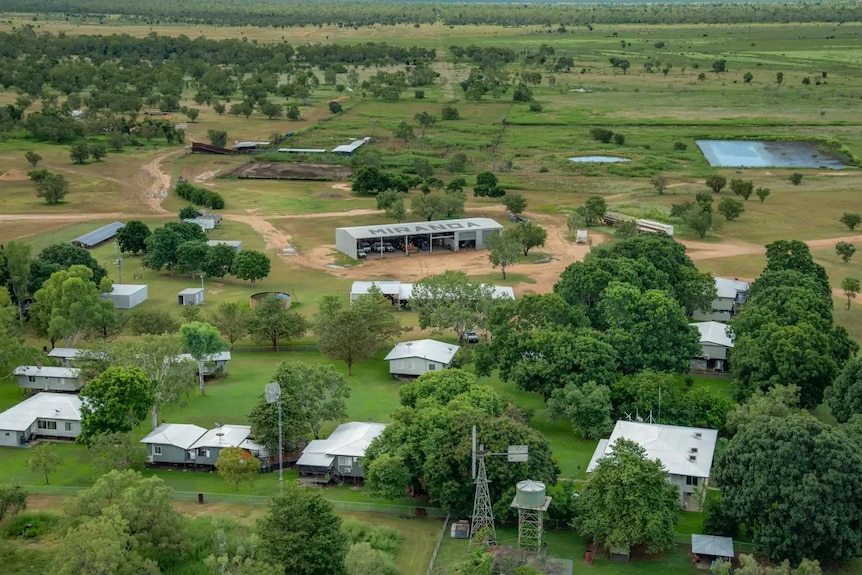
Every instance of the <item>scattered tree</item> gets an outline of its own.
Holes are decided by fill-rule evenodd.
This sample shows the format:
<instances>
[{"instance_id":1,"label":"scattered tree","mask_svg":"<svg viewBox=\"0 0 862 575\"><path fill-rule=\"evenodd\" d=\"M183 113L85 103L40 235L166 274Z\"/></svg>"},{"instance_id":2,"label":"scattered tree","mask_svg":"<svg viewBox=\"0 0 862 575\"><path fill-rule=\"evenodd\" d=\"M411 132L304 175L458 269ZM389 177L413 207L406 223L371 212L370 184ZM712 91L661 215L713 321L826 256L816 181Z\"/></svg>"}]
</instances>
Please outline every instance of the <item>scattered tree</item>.
<instances>
[{"instance_id":1,"label":"scattered tree","mask_svg":"<svg viewBox=\"0 0 862 575\"><path fill-rule=\"evenodd\" d=\"M38 170L42 173L34 177L35 172L30 172L30 178L36 182L36 193L37 197L44 198L48 205L57 205L62 201L69 191L69 183L63 175L49 172L45 170Z\"/></svg>"},{"instance_id":2,"label":"scattered tree","mask_svg":"<svg viewBox=\"0 0 862 575\"><path fill-rule=\"evenodd\" d=\"M343 376L330 365L311 365L298 362L285 362L280 363L273 379L281 385L283 409L287 406L292 426L300 430L304 438L310 433L314 439L320 439L320 431L325 421L342 421L348 416L346 399L350 397L350 389L346 384ZM277 429L273 433L277 436Z\"/></svg>"},{"instance_id":3,"label":"scattered tree","mask_svg":"<svg viewBox=\"0 0 862 575\"><path fill-rule=\"evenodd\" d=\"M269 275L271 268L270 259L264 253L251 250L243 250L234 256L232 267L232 274L239 279L248 280L251 282L253 288L258 280L265 278Z\"/></svg>"},{"instance_id":4,"label":"scattered tree","mask_svg":"<svg viewBox=\"0 0 862 575\"><path fill-rule=\"evenodd\" d=\"M835 250L837 254L846 265L850 260L855 253L856 249L855 245L851 243L847 242L838 242L835 247Z\"/></svg>"},{"instance_id":5,"label":"scattered tree","mask_svg":"<svg viewBox=\"0 0 862 575\"><path fill-rule=\"evenodd\" d=\"M296 339L302 336L309 328L309 324L299 312L284 307L284 300L272 294L257 302L248 319L248 333L257 340L270 342L273 348L277 348L280 341Z\"/></svg>"},{"instance_id":6,"label":"scattered tree","mask_svg":"<svg viewBox=\"0 0 862 575\"><path fill-rule=\"evenodd\" d=\"M770 194L770 189L763 187L759 187L755 189L755 194L759 199L762 204Z\"/></svg>"},{"instance_id":7,"label":"scattered tree","mask_svg":"<svg viewBox=\"0 0 862 575\"><path fill-rule=\"evenodd\" d=\"M39 161L43 159L41 155L33 151L26 151L25 154L25 158L30 165L35 168Z\"/></svg>"},{"instance_id":8,"label":"scattered tree","mask_svg":"<svg viewBox=\"0 0 862 575\"><path fill-rule=\"evenodd\" d=\"M857 226L862 222L862 215L855 213L849 213L845 212L839 221L845 225L850 231L854 231Z\"/></svg>"},{"instance_id":9,"label":"scattered tree","mask_svg":"<svg viewBox=\"0 0 862 575\"><path fill-rule=\"evenodd\" d=\"M587 225L594 223L601 224L607 212L607 203L605 199L600 196L590 196L583 205L577 207L576 212L584 218L584 220Z\"/></svg>"},{"instance_id":10,"label":"scattered tree","mask_svg":"<svg viewBox=\"0 0 862 575\"><path fill-rule=\"evenodd\" d=\"M484 327L489 313L495 302L492 289L488 286L470 281L464 272L451 270L440 274L428 276L414 283L410 307L418 313L420 328L453 329L458 336L459 342L463 342L465 331Z\"/></svg>"},{"instance_id":11,"label":"scattered tree","mask_svg":"<svg viewBox=\"0 0 862 575\"><path fill-rule=\"evenodd\" d=\"M329 111L333 114L338 114L343 112L343 108L340 102L336 101L330 101L328 104Z\"/></svg>"},{"instance_id":12,"label":"scattered tree","mask_svg":"<svg viewBox=\"0 0 862 575\"><path fill-rule=\"evenodd\" d=\"M261 540L261 551L264 559L271 563L283 566L285 572L294 575L345 575L345 557L348 547L348 540L341 530L341 519L334 511L331 503L318 492L287 484L284 487L284 493L273 497L267 514L258 521L258 530Z\"/></svg>"},{"instance_id":13,"label":"scattered tree","mask_svg":"<svg viewBox=\"0 0 862 575\"><path fill-rule=\"evenodd\" d=\"M531 222L527 222L506 230L511 237L517 241L523 251L524 257L528 255L529 250L535 247L539 247L544 246L547 236L547 230L538 225Z\"/></svg>"},{"instance_id":14,"label":"scattered tree","mask_svg":"<svg viewBox=\"0 0 862 575\"><path fill-rule=\"evenodd\" d=\"M650 179L650 183L657 192L657 193L661 195L667 187L669 182L667 177L660 175L656 175Z\"/></svg>"},{"instance_id":15,"label":"scattered tree","mask_svg":"<svg viewBox=\"0 0 862 575\"><path fill-rule=\"evenodd\" d=\"M38 444L32 448L31 453L27 461L28 467L30 471L39 473L45 477L45 484L49 485L49 477L57 468L61 463L61 459L53 443L46 442Z\"/></svg>"},{"instance_id":16,"label":"scattered tree","mask_svg":"<svg viewBox=\"0 0 862 575\"><path fill-rule=\"evenodd\" d=\"M783 84L784 76L783 72L777 72L776 75L776 83L779 85Z\"/></svg>"},{"instance_id":17,"label":"scattered tree","mask_svg":"<svg viewBox=\"0 0 862 575\"><path fill-rule=\"evenodd\" d=\"M259 105L260 112L269 119L267 120L272 120L276 118L279 118L283 115L284 109L282 104L271 102L264 102Z\"/></svg>"},{"instance_id":18,"label":"scattered tree","mask_svg":"<svg viewBox=\"0 0 862 575\"><path fill-rule=\"evenodd\" d=\"M232 271L237 252L234 247L223 243L219 243L213 246L208 246L202 263L199 263L200 270L208 277L218 278L222 279ZM195 306L186 306L190 308Z\"/></svg>"},{"instance_id":19,"label":"scattered tree","mask_svg":"<svg viewBox=\"0 0 862 575\"><path fill-rule=\"evenodd\" d=\"M414 119L418 122L422 129L421 137L424 137L426 129L433 126L436 123L437 117L425 111L414 115Z\"/></svg>"},{"instance_id":20,"label":"scattered tree","mask_svg":"<svg viewBox=\"0 0 862 575\"><path fill-rule=\"evenodd\" d=\"M716 175L712 175L705 179L706 186L711 189L714 193L718 193L727 185L727 181L724 176Z\"/></svg>"},{"instance_id":21,"label":"scattered tree","mask_svg":"<svg viewBox=\"0 0 862 575\"><path fill-rule=\"evenodd\" d=\"M674 528L678 521L681 508L678 488L668 481L667 472L660 460L647 460L643 447L634 442L620 438L608 448L591 475L589 482L584 485L576 504L578 513L578 529L581 534L591 538L606 548L621 548L626 550L643 545L648 553L661 553L673 547L675 536Z\"/></svg>"},{"instance_id":22,"label":"scattered tree","mask_svg":"<svg viewBox=\"0 0 862 575\"><path fill-rule=\"evenodd\" d=\"M506 269L520 260L522 250L527 252L530 248L524 248L516 234L514 228L506 229L502 235L493 235L485 239L485 246L489 251L488 258L493 268L500 267L502 274L502 279L506 280ZM546 234L546 231L539 227L535 226L540 230Z\"/></svg>"},{"instance_id":23,"label":"scattered tree","mask_svg":"<svg viewBox=\"0 0 862 575\"><path fill-rule=\"evenodd\" d=\"M217 353L225 350L228 346L225 341L221 339L218 329L211 324L200 322L192 322L180 326L180 335L182 343L197 364L198 375L201 395L206 395L204 378L205 364Z\"/></svg>"},{"instance_id":24,"label":"scattered tree","mask_svg":"<svg viewBox=\"0 0 862 575\"><path fill-rule=\"evenodd\" d=\"M405 121L401 121L393 132L394 136L405 144L409 141L415 139L415 134L412 127Z\"/></svg>"},{"instance_id":25,"label":"scattered tree","mask_svg":"<svg viewBox=\"0 0 862 575\"><path fill-rule=\"evenodd\" d=\"M508 194L503 196L502 203L508 211L514 214L520 214L526 209L527 201L521 194Z\"/></svg>"},{"instance_id":26,"label":"scattered tree","mask_svg":"<svg viewBox=\"0 0 862 575\"><path fill-rule=\"evenodd\" d=\"M144 467L147 455L145 446L130 433L114 432L100 434L93 437L88 446L88 451L91 459L90 466L95 476L99 477L113 470L124 470L128 469L139 470Z\"/></svg>"},{"instance_id":27,"label":"scattered tree","mask_svg":"<svg viewBox=\"0 0 862 575\"><path fill-rule=\"evenodd\" d=\"M245 306L241 306L235 302L221 302L216 309L210 316L210 322L217 327L221 334L226 337L232 348L236 341L244 337L248 334L248 329L251 312L250 308Z\"/></svg>"},{"instance_id":28,"label":"scattered tree","mask_svg":"<svg viewBox=\"0 0 862 575\"><path fill-rule=\"evenodd\" d=\"M458 109L451 106L444 106L441 111L441 116L443 120L457 120L460 118Z\"/></svg>"},{"instance_id":29,"label":"scattered tree","mask_svg":"<svg viewBox=\"0 0 862 575\"><path fill-rule=\"evenodd\" d=\"M797 186L800 185L803 179L804 175L802 173L794 172L796 173L793 173L789 176L789 180L792 184Z\"/></svg>"},{"instance_id":30,"label":"scattered tree","mask_svg":"<svg viewBox=\"0 0 862 575\"><path fill-rule=\"evenodd\" d=\"M753 79L753 74L750 72L746 72L743 77L744 82L746 83L750 83Z\"/></svg>"},{"instance_id":31,"label":"scattered tree","mask_svg":"<svg viewBox=\"0 0 862 575\"><path fill-rule=\"evenodd\" d=\"M849 311L852 301L860 294L860 282L858 279L848 277L843 279L841 285L844 295L847 300L847 308Z\"/></svg>"},{"instance_id":32,"label":"scattered tree","mask_svg":"<svg viewBox=\"0 0 862 575\"><path fill-rule=\"evenodd\" d=\"M369 292L358 297L346 308L337 296L323 296L313 327L318 339L318 347L323 354L334 360L344 361L348 369L348 375L352 376L352 367L358 361L371 358L395 336L402 332L399 320L394 316L391 303L375 285Z\"/></svg>"},{"instance_id":33,"label":"scattered tree","mask_svg":"<svg viewBox=\"0 0 862 575\"><path fill-rule=\"evenodd\" d=\"M742 196L746 202L754 190L754 185L751 180L733 179L730 183L731 189L735 195Z\"/></svg>"},{"instance_id":34,"label":"scattered tree","mask_svg":"<svg viewBox=\"0 0 862 575\"><path fill-rule=\"evenodd\" d=\"M227 143L228 132L224 130L208 129L207 132L207 137L212 145L218 147L225 148Z\"/></svg>"},{"instance_id":35,"label":"scattered tree","mask_svg":"<svg viewBox=\"0 0 862 575\"><path fill-rule=\"evenodd\" d=\"M225 447L220 450L218 458L215 464L215 468L220 476L237 491L241 483L253 483L260 471L260 460L253 456L247 454L245 450L239 447Z\"/></svg>"},{"instance_id":36,"label":"scattered tree","mask_svg":"<svg viewBox=\"0 0 862 575\"><path fill-rule=\"evenodd\" d=\"M719 204L717 211L725 217L727 221L731 221L737 219L741 214L745 212L745 209L742 203L735 200L729 197L724 197Z\"/></svg>"},{"instance_id":37,"label":"scattered tree","mask_svg":"<svg viewBox=\"0 0 862 575\"><path fill-rule=\"evenodd\" d=\"M74 163L79 164L84 164L91 154L90 148L88 144L85 140L78 140L71 145L70 150L70 156Z\"/></svg>"},{"instance_id":38,"label":"scattered tree","mask_svg":"<svg viewBox=\"0 0 862 575\"><path fill-rule=\"evenodd\" d=\"M690 208L684 215L684 221L689 228L697 234L699 238L704 238L709 230L712 226L712 213L711 209L705 209L704 204L698 203Z\"/></svg>"},{"instance_id":39,"label":"scattered tree","mask_svg":"<svg viewBox=\"0 0 862 575\"><path fill-rule=\"evenodd\" d=\"M89 154L95 161L100 162L107 154L107 148L105 144L100 143L96 143L89 145Z\"/></svg>"}]
</instances>

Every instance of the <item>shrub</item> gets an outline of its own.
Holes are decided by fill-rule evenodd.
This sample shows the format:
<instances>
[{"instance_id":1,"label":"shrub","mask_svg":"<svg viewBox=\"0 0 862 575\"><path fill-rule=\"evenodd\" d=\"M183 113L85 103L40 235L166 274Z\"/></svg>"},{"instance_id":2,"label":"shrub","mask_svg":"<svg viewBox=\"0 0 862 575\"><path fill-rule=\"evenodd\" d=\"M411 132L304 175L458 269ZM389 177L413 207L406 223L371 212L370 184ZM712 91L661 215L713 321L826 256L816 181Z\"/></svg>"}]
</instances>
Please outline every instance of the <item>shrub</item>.
<instances>
[{"instance_id":1,"label":"shrub","mask_svg":"<svg viewBox=\"0 0 862 575\"><path fill-rule=\"evenodd\" d=\"M424 99L425 97L425 91L423 90L415 90L414 95L415 99Z\"/></svg>"},{"instance_id":2,"label":"shrub","mask_svg":"<svg viewBox=\"0 0 862 575\"><path fill-rule=\"evenodd\" d=\"M534 101L532 102L531 102L529 106L529 110L532 112L541 112L543 111L543 107L541 103Z\"/></svg>"},{"instance_id":3,"label":"shrub","mask_svg":"<svg viewBox=\"0 0 862 575\"><path fill-rule=\"evenodd\" d=\"M679 151L685 151L687 148L687 144L684 143L679 141L675 141L677 142L674 142L674 150Z\"/></svg>"},{"instance_id":4,"label":"shrub","mask_svg":"<svg viewBox=\"0 0 862 575\"><path fill-rule=\"evenodd\" d=\"M614 135L612 131L605 128L600 128L596 127L590 129L589 133L592 138L603 143L610 143L610 142Z\"/></svg>"},{"instance_id":5,"label":"shrub","mask_svg":"<svg viewBox=\"0 0 862 575\"><path fill-rule=\"evenodd\" d=\"M383 526L375 527L368 531L365 540L370 544L372 548L392 554L396 554L401 543L402 539L402 535L394 528Z\"/></svg>"},{"instance_id":6,"label":"shrub","mask_svg":"<svg viewBox=\"0 0 862 575\"><path fill-rule=\"evenodd\" d=\"M207 207L213 209L222 209L226 206L223 197L217 192L197 187L186 182L177 185L175 189L178 196L191 202L196 205Z\"/></svg>"},{"instance_id":7,"label":"shrub","mask_svg":"<svg viewBox=\"0 0 862 575\"><path fill-rule=\"evenodd\" d=\"M624 135L619 133L615 133L613 136L613 140L616 145L623 145L625 142L625 137Z\"/></svg>"},{"instance_id":8,"label":"shrub","mask_svg":"<svg viewBox=\"0 0 862 575\"><path fill-rule=\"evenodd\" d=\"M24 513L16 516L9 521L2 530L2 536L5 538L15 538L22 537L28 539L36 538L50 533L59 527L60 517L55 514L44 512L34 512L30 513Z\"/></svg>"},{"instance_id":9,"label":"shrub","mask_svg":"<svg viewBox=\"0 0 862 575\"><path fill-rule=\"evenodd\" d=\"M451 106L447 106L441 109L441 116L443 120L458 120L460 117L458 109Z\"/></svg>"},{"instance_id":10,"label":"shrub","mask_svg":"<svg viewBox=\"0 0 862 575\"><path fill-rule=\"evenodd\" d=\"M548 167L547 166L543 166L539 168L539 173L547 173L550 171Z\"/></svg>"},{"instance_id":11,"label":"shrub","mask_svg":"<svg viewBox=\"0 0 862 575\"><path fill-rule=\"evenodd\" d=\"M793 185L800 185L803 179L804 175L801 173L797 172L790 175L789 180Z\"/></svg>"}]
</instances>

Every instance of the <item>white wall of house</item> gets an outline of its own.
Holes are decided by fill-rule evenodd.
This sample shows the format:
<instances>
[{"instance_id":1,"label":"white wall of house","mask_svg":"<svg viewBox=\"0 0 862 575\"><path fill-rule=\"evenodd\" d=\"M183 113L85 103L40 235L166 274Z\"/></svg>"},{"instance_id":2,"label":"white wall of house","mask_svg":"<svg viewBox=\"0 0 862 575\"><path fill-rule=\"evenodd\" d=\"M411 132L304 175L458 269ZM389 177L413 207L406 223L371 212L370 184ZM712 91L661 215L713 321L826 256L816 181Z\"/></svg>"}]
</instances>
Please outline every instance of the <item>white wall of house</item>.
<instances>
[{"instance_id":1,"label":"white wall of house","mask_svg":"<svg viewBox=\"0 0 862 575\"><path fill-rule=\"evenodd\" d=\"M709 478L684 476L683 475L669 474L669 481L679 489L681 501L683 501L686 494L692 494L701 486L705 486Z\"/></svg>"},{"instance_id":2,"label":"white wall of house","mask_svg":"<svg viewBox=\"0 0 862 575\"><path fill-rule=\"evenodd\" d=\"M727 356L728 348L724 346L706 344L702 344L702 355L708 355L710 359L721 359L726 360Z\"/></svg>"},{"instance_id":3,"label":"white wall of house","mask_svg":"<svg viewBox=\"0 0 862 575\"><path fill-rule=\"evenodd\" d=\"M434 361L421 358L402 358L404 359L390 360L390 374L419 376L429 371L433 371L437 370L446 369L447 365Z\"/></svg>"},{"instance_id":4,"label":"white wall of house","mask_svg":"<svg viewBox=\"0 0 862 575\"><path fill-rule=\"evenodd\" d=\"M725 323L729 322L732 318L732 313L728 310L723 310L713 309L713 311L706 313L704 313L699 310L695 311L691 316L693 320L700 321L715 321Z\"/></svg>"},{"instance_id":5,"label":"white wall of house","mask_svg":"<svg viewBox=\"0 0 862 575\"><path fill-rule=\"evenodd\" d=\"M19 447L22 443L21 438L22 432L14 430L4 430L0 429L0 446L7 447Z\"/></svg>"},{"instance_id":6,"label":"white wall of house","mask_svg":"<svg viewBox=\"0 0 862 575\"><path fill-rule=\"evenodd\" d=\"M41 418L31 427L31 431L38 437L58 437L72 439L77 438L81 432L81 425L80 421L73 421L45 418Z\"/></svg>"},{"instance_id":7,"label":"white wall of house","mask_svg":"<svg viewBox=\"0 0 862 575\"><path fill-rule=\"evenodd\" d=\"M77 391L81 389L82 385L77 378L48 377L39 375L18 375L19 388L34 389L42 391Z\"/></svg>"}]
</instances>

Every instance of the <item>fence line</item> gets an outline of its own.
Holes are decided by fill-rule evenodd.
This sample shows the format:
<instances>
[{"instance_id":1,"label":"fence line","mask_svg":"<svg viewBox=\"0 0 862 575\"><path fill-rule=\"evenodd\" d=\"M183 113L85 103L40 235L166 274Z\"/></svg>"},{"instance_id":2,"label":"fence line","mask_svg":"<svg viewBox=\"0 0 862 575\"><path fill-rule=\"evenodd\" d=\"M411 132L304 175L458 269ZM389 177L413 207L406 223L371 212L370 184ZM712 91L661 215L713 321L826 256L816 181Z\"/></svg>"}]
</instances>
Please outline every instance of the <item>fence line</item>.
<instances>
[{"instance_id":1,"label":"fence line","mask_svg":"<svg viewBox=\"0 0 862 575\"><path fill-rule=\"evenodd\" d=\"M243 346L241 347L233 347L230 351L238 353L263 352L316 352L320 349L316 346L250 346Z\"/></svg>"},{"instance_id":2,"label":"fence line","mask_svg":"<svg viewBox=\"0 0 862 575\"><path fill-rule=\"evenodd\" d=\"M441 530L436 542L429 564L426 575L431 575L433 570L438 552L446 533L449 526L450 516L447 512Z\"/></svg>"}]
</instances>

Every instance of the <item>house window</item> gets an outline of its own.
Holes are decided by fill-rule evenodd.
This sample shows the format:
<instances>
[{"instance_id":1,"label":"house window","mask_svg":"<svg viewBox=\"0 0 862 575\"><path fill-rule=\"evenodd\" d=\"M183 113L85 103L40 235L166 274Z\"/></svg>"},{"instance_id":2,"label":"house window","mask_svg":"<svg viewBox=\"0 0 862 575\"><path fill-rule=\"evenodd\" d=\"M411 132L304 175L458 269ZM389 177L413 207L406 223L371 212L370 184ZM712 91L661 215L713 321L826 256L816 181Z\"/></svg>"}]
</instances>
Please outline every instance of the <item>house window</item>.
<instances>
[{"instance_id":1,"label":"house window","mask_svg":"<svg viewBox=\"0 0 862 575\"><path fill-rule=\"evenodd\" d=\"M208 449L202 448L198 448L197 451L197 456L200 457L209 457L210 453Z\"/></svg>"},{"instance_id":2,"label":"house window","mask_svg":"<svg viewBox=\"0 0 862 575\"><path fill-rule=\"evenodd\" d=\"M35 376L28 376L28 381L31 382L35 382L36 380Z\"/></svg>"},{"instance_id":3,"label":"house window","mask_svg":"<svg viewBox=\"0 0 862 575\"><path fill-rule=\"evenodd\" d=\"M156 445L154 446L153 447L153 454L161 456L162 454L162 447L157 445Z\"/></svg>"},{"instance_id":4,"label":"house window","mask_svg":"<svg viewBox=\"0 0 862 575\"><path fill-rule=\"evenodd\" d=\"M428 366L428 371L434 371L436 368L435 364L431 363L429 363Z\"/></svg>"},{"instance_id":5,"label":"house window","mask_svg":"<svg viewBox=\"0 0 862 575\"><path fill-rule=\"evenodd\" d=\"M57 425L56 421L48 421L38 420L38 428L46 430L57 430Z\"/></svg>"},{"instance_id":6,"label":"house window","mask_svg":"<svg viewBox=\"0 0 862 575\"><path fill-rule=\"evenodd\" d=\"M687 476L686 479L686 485L697 487L699 482L699 477Z\"/></svg>"},{"instance_id":7,"label":"house window","mask_svg":"<svg viewBox=\"0 0 862 575\"><path fill-rule=\"evenodd\" d=\"M337 462L339 466L348 466L350 465L352 460L351 457L345 456L338 456L338 462Z\"/></svg>"},{"instance_id":8,"label":"house window","mask_svg":"<svg viewBox=\"0 0 862 575\"><path fill-rule=\"evenodd\" d=\"M65 431L70 432L72 431L72 426L71 422L65 422L64 427Z\"/></svg>"}]
</instances>

